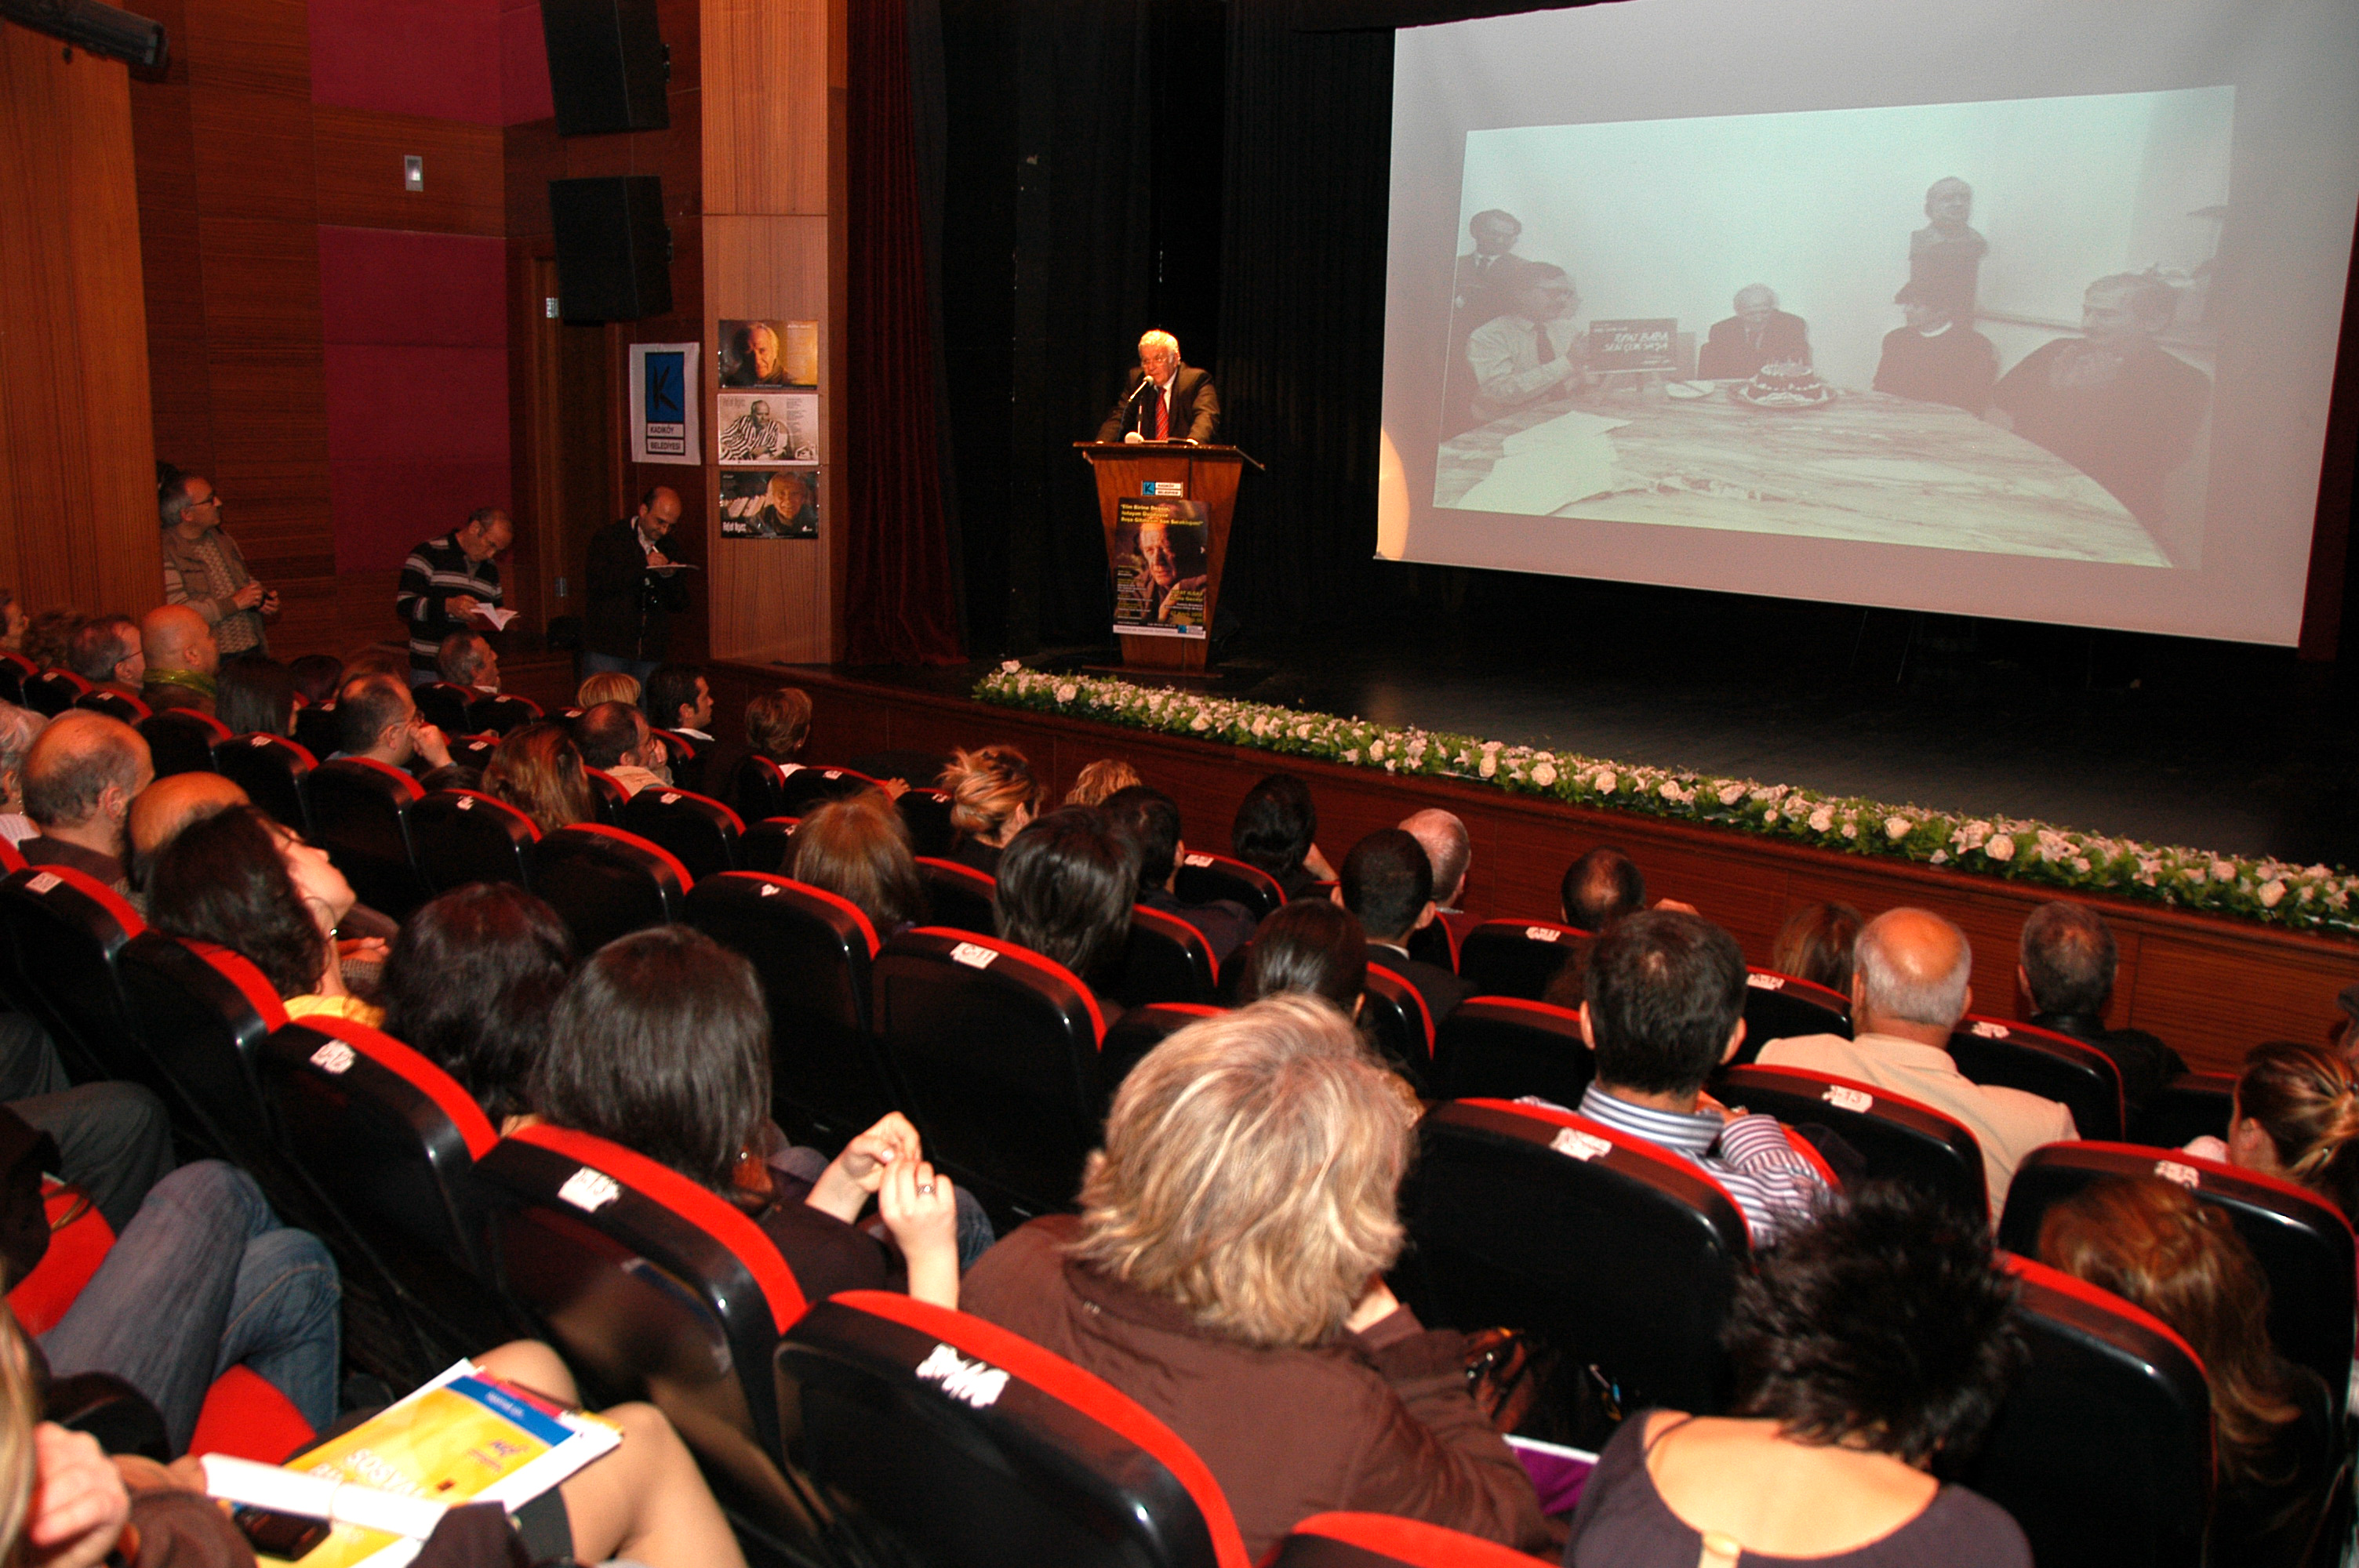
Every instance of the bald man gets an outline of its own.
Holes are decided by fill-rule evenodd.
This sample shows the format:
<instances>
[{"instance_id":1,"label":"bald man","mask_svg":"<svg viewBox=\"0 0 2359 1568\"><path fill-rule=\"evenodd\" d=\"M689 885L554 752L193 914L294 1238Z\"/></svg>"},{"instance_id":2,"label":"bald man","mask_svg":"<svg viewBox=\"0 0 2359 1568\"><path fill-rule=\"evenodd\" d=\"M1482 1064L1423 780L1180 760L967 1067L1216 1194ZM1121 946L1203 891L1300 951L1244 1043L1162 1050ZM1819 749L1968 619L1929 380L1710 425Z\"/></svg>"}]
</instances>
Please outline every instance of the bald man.
<instances>
[{"instance_id":1,"label":"bald man","mask_svg":"<svg viewBox=\"0 0 2359 1568\"><path fill-rule=\"evenodd\" d=\"M644 492L636 513L593 533L587 546L586 594L582 611L583 673L627 673L644 685L668 652L671 616L690 608L689 582L663 546L682 515L682 500L672 488L658 485Z\"/></svg>"},{"instance_id":2,"label":"bald man","mask_svg":"<svg viewBox=\"0 0 2359 1568\"><path fill-rule=\"evenodd\" d=\"M172 708L194 708L211 717L215 709L215 680L221 659L213 630L198 611L185 605L166 605L149 611L140 622L140 638L147 665L141 696L152 710Z\"/></svg>"},{"instance_id":3,"label":"bald man","mask_svg":"<svg viewBox=\"0 0 2359 1568\"><path fill-rule=\"evenodd\" d=\"M1415 838L1425 850L1432 870L1433 898L1440 914L1456 913L1471 867L1471 838L1462 820L1451 812L1438 808L1428 808L1416 813L1397 825Z\"/></svg>"},{"instance_id":4,"label":"bald man","mask_svg":"<svg viewBox=\"0 0 2359 1568\"><path fill-rule=\"evenodd\" d=\"M158 779L134 800L127 823L132 865L143 885L157 856L190 824L234 806L249 804L249 796L238 784L219 773L190 772Z\"/></svg>"},{"instance_id":5,"label":"bald man","mask_svg":"<svg viewBox=\"0 0 2359 1568\"><path fill-rule=\"evenodd\" d=\"M88 875L119 892L130 893L123 860L127 847L126 826L131 802L155 780L146 740L126 723L89 710L71 709L50 720L27 753L23 777L24 810L42 831L18 847L28 864L64 867Z\"/></svg>"},{"instance_id":6,"label":"bald man","mask_svg":"<svg viewBox=\"0 0 2359 1568\"><path fill-rule=\"evenodd\" d=\"M1864 927L1855 944L1852 998L1854 1039L1825 1034L1772 1041L1760 1052L1759 1062L1825 1073L1916 1099L1959 1120L1972 1131L1983 1155L1992 1222L1996 1223L2017 1165L2036 1147L2078 1137L2071 1111L2060 1104L2017 1089L1974 1084L1960 1074L1946 1047L1951 1033L1971 1006L1972 948L1958 927L1927 910L1903 907L1887 912Z\"/></svg>"}]
</instances>

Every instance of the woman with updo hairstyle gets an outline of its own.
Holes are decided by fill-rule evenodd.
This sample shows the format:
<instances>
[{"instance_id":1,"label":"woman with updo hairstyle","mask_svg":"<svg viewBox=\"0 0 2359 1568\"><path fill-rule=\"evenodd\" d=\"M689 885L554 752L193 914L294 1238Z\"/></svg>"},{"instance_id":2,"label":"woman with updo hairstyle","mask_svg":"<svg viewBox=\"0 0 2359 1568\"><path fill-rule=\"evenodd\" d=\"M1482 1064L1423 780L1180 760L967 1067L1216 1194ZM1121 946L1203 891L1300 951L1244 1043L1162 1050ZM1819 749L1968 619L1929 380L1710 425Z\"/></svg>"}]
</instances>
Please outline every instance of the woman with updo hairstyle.
<instances>
[{"instance_id":1,"label":"woman with updo hairstyle","mask_svg":"<svg viewBox=\"0 0 2359 1568\"><path fill-rule=\"evenodd\" d=\"M2036 1246L2040 1261L2131 1302L2174 1329L2201 1360L2211 1396L2216 1480L2208 1560L2245 1568L2291 1567L2303 1560L2332 1448L2331 1399L2317 1374L2281 1359L2272 1348L2267 1328L2268 1281L2225 1212L2158 1176L2101 1180L2047 1209Z\"/></svg>"},{"instance_id":2,"label":"woman with updo hairstyle","mask_svg":"<svg viewBox=\"0 0 2359 1568\"><path fill-rule=\"evenodd\" d=\"M1137 886L1139 851L1134 840L1116 830L1097 809L1068 807L1033 820L1009 842L1000 864L994 910L995 935L1059 963L1094 989L1106 968L1121 957L1127 940ZM1118 1009L1103 997L1100 1005L1109 1021Z\"/></svg>"},{"instance_id":3,"label":"woman with updo hairstyle","mask_svg":"<svg viewBox=\"0 0 2359 1568\"><path fill-rule=\"evenodd\" d=\"M821 806L804 817L790 839L785 873L790 878L840 896L861 910L881 941L928 919L928 901L901 816L878 791L864 790L855 796Z\"/></svg>"},{"instance_id":4,"label":"woman with updo hairstyle","mask_svg":"<svg viewBox=\"0 0 2359 1568\"><path fill-rule=\"evenodd\" d=\"M808 695L799 688L782 687L757 695L747 702L745 716L745 735L751 751L784 767L793 762L806 742L812 715L812 704Z\"/></svg>"},{"instance_id":5,"label":"woman with updo hairstyle","mask_svg":"<svg viewBox=\"0 0 2359 1568\"><path fill-rule=\"evenodd\" d=\"M550 906L519 888L505 883L475 883L448 892L421 906L404 923L384 967L381 986L386 1031L442 1067L477 1102L494 1126L505 1133L528 1112L528 1080L548 1040L549 1012L566 984L574 962L571 933Z\"/></svg>"},{"instance_id":6,"label":"woman with updo hairstyle","mask_svg":"<svg viewBox=\"0 0 2359 1568\"><path fill-rule=\"evenodd\" d=\"M1082 1180L1079 1212L1033 1220L979 1261L963 1283L964 1308L1073 1361L1143 1404L1204 1460L1224 1494L1255 1562L1303 1517L1331 1509L1400 1514L1530 1550L1546 1537L1529 1478L1467 1394L1463 1335L1427 1331L1382 1282L1404 1243L1396 1196L1414 1143L1414 1111L1339 1011L1313 997L1283 995L1190 1024L1157 1046L1124 1079Z\"/></svg>"},{"instance_id":7,"label":"woman with updo hairstyle","mask_svg":"<svg viewBox=\"0 0 2359 1568\"><path fill-rule=\"evenodd\" d=\"M1234 855L1277 880L1288 900L1299 898L1318 881L1334 880L1336 874L1315 845L1319 819L1307 784L1292 774L1282 773L1267 775L1256 784L1242 801L1233 821L1232 846Z\"/></svg>"},{"instance_id":8,"label":"woman with updo hairstyle","mask_svg":"<svg viewBox=\"0 0 2359 1568\"><path fill-rule=\"evenodd\" d=\"M959 837L948 858L995 877L1005 847L1032 820L1040 791L1027 757L1013 746L991 745L971 751L958 750L937 783L951 796L951 821Z\"/></svg>"},{"instance_id":9,"label":"woman with updo hairstyle","mask_svg":"<svg viewBox=\"0 0 2359 1568\"><path fill-rule=\"evenodd\" d=\"M1848 997L1851 987L1854 945L1864 922L1861 913L1846 904L1816 901L1799 907L1785 920L1773 943L1769 968L1775 972L1810 981Z\"/></svg>"},{"instance_id":10,"label":"woman with updo hairstyle","mask_svg":"<svg viewBox=\"0 0 2359 1568\"><path fill-rule=\"evenodd\" d=\"M2202 1137L2187 1145L2187 1152L2228 1162L2306 1187L2335 1206L2347 1220L2359 1226L2359 1070L2339 1053L2322 1045L2272 1041L2249 1053L2234 1097L2228 1140Z\"/></svg>"},{"instance_id":11,"label":"woman with updo hairstyle","mask_svg":"<svg viewBox=\"0 0 2359 1568\"><path fill-rule=\"evenodd\" d=\"M567 826L597 820L596 802L582 754L567 726L543 719L521 727L504 737L483 771L483 790L524 813L545 836Z\"/></svg>"},{"instance_id":12,"label":"woman with updo hairstyle","mask_svg":"<svg viewBox=\"0 0 2359 1568\"><path fill-rule=\"evenodd\" d=\"M1881 1182L1829 1202L1814 1223L1785 1233L1740 1278L1723 1340L1732 1368L1729 1415L1634 1411L1606 1445L1581 1496L1567 1568L1734 1568L1738 1561L1822 1561L1846 1568L2031 1568L2023 1531L1997 1504L1931 1475L1933 1460L1958 1461L1980 1440L2027 1356L2015 1323L2016 1286L1995 1263L1986 1228L1910 1190Z\"/></svg>"},{"instance_id":13,"label":"woman with updo hairstyle","mask_svg":"<svg viewBox=\"0 0 2359 1568\"><path fill-rule=\"evenodd\" d=\"M1319 996L1356 1020L1363 1004L1368 954L1364 930L1352 913L1329 901L1308 900L1289 903L1263 920L1246 953L1246 965L1236 998L1241 1005L1272 994L1299 993Z\"/></svg>"},{"instance_id":14,"label":"woman with updo hairstyle","mask_svg":"<svg viewBox=\"0 0 2359 1568\"><path fill-rule=\"evenodd\" d=\"M1120 759L1101 759L1083 765L1062 802L1067 806L1097 806L1123 789L1139 784L1143 782L1130 762Z\"/></svg>"}]
</instances>

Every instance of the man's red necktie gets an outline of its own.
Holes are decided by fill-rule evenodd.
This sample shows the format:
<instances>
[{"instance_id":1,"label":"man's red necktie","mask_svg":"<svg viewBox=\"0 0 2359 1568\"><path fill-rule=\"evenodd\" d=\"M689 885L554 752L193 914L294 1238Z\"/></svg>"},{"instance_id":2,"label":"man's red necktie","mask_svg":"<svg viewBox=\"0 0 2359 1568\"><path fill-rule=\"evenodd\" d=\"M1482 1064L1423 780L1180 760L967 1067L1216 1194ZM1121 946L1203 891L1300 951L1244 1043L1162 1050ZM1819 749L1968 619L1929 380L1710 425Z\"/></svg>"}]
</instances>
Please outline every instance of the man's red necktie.
<instances>
[{"instance_id":1,"label":"man's red necktie","mask_svg":"<svg viewBox=\"0 0 2359 1568\"><path fill-rule=\"evenodd\" d=\"M1169 407L1168 389L1158 388L1157 397L1155 438L1158 440L1168 439L1169 433Z\"/></svg>"}]
</instances>

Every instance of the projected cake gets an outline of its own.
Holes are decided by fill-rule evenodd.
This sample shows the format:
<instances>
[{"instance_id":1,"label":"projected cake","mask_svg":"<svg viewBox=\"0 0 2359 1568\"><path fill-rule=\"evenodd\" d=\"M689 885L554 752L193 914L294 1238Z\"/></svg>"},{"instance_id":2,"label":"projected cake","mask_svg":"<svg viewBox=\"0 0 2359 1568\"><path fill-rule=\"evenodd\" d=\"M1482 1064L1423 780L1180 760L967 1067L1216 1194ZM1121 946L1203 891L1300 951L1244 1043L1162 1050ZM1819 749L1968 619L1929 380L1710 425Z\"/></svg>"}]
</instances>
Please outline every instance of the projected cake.
<instances>
[{"instance_id":1,"label":"projected cake","mask_svg":"<svg viewBox=\"0 0 2359 1568\"><path fill-rule=\"evenodd\" d=\"M1765 365L1752 379L1734 390L1739 398L1756 406L1770 408L1797 408L1816 406L1832 399L1834 393L1806 362L1782 362Z\"/></svg>"}]
</instances>

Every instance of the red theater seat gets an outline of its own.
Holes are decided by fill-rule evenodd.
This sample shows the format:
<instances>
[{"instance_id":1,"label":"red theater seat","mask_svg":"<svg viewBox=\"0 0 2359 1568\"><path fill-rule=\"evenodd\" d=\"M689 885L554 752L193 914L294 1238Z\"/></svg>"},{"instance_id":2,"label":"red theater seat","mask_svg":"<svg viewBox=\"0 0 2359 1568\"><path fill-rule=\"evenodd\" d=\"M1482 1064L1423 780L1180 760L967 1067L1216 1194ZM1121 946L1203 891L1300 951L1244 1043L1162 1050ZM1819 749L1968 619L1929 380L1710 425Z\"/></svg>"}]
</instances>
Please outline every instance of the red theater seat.
<instances>
[{"instance_id":1,"label":"red theater seat","mask_svg":"<svg viewBox=\"0 0 2359 1568\"><path fill-rule=\"evenodd\" d=\"M252 802L280 824L309 835L310 824L307 802L307 780L317 764L313 752L286 738L258 732L233 738L215 748L213 768L244 789Z\"/></svg>"},{"instance_id":2,"label":"red theater seat","mask_svg":"<svg viewBox=\"0 0 2359 1568\"><path fill-rule=\"evenodd\" d=\"M945 792L933 787L914 786L905 791L895 802L896 808L908 832L914 854L938 857L947 855L955 844L957 835L951 819L951 797Z\"/></svg>"},{"instance_id":3,"label":"red theater seat","mask_svg":"<svg viewBox=\"0 0 2359 1568\"><path fill-rule=\"evenodd\" d=\"M1716 1080L1713 1094L1725 1105L1772 1115L1789 1125L1817 1122L1841 1136L1864 1161L1868 1178L1893 1178L1947 1201L1982 1226L1989 1224L1987 1185L1978 1144L1968 1128L1939 1110L1889 1091L1807 1069L1756 1065L1726 1068Z\"/></svg>"},{"instance_id":4,"label":"red theater seat","mask_svg":"<svg viewBox=\"0 0 2359 1568\"><path fill-rule=\"evenodd\" d=\"M1132 1067L1170 1035L1203 1019L1219 1016L1224 1010L1216 1006L1195 1003L1160 1003L1127 1009L1106 1031L1100 1058L1101 1081L1108 1104Z\"/></svg>"},{"instance_id":5,"label":"red theater seat","mask_svg":"<svg viewBox=\"0 0 2359 1568\"><path fill-rule=\"evenodd\" d=\"M2072 1112L2077 1130L2083 1140L2117 1141L2125 1123L2124 1097L2118 1069L2110 1058L2093 1047L2065 1035L2019 1022L1968 1014L1951 1035L1948 1048L1960 1072L1973 1082L2017 1088L2066 1105Z\"/></svg>"},{"instance_id":6,"label":"red theater seat","mask_svg":"<svg viewBox=\"0 0 2359 1568\"><path fill-rule=\"evenodd\" d=\"M1286 901L1282 886L1266 871L1232 857L1191 850L1182 857L1176 870L1174 895L1181 903L1199 904L1225 899L1244 905L1256 921L1277 911Z\"/></svg>"},{"instance_id":7,"label":"red theater seat","mask_svg":"<svg viewBox=\"0 0 2359 1568\"><path fill-rule=\"evenodd\" d=\"M673 855L639 836L602 824L576 824L542 838L535 847L531 868L532 890L554 908L573 934L577 952L586 957L616 937L645 928L680 921L691 877Z\"/></svg>"},{"instance_id":8,"label":"red theater seat","mask_svg":"<svg viewBox=\"0 0 2359 1568\"><path fill-rule=\"evenodd\" d=\"M1533 1000L1543 1000L1549 982L1579 948L1591 939L1590 934L1576 927L1543 921L1494 920L1484 922L1461 938L1459 969L1472 993L1512 997Z\"/></svg>"},{"instance_id":9,"label":"red theater seat","mask_svg":"<svg viewBox=\"0 0 2359 1568\"><path fill-rule=\"evenodd\" d=\"M1424 997L1409 980L1391 969L1372 962L1367 966L1359 1022L1380 1053L1422 1091L1431 1080L1436 1034L1431 1011Z\"/></svg>"},{"instance_id":10,"label":"red theater seat","mask_svg":"<svg viewBox=\"0 0 2359 1568\"><path fill-rule=\"evenodd\" d=\"M502 694L489 697L479 697L468 706L464 728L472 731L482 731L502 735L544 717L543 711L538 704L524 697Z\"/></svg>"},{"instance_id":11,"label":"red theater seat","mask_svg":"<svg viewBox=\"0 0 2359 1568\"><path fill-rule=\"evenodd\" d=\"M749 823L737 847L742 870L785 875L791 857L792 837L801 819L777 815Z\"/></svg>"},{"instance_id":12,"label":"red theater seat","mask_svg":"<svg viewBox=\"0 0 2359 1568\"><path fill-rule=\"evenodd\" d=\"M52 668L39 671L23 682L24 706L49 717L54 717L64 711L92 689L90 683L67 670Z\"/></svg>"},{"instance_id":13,"label":"red theater seat","mask_svg":"<svg viewBox=\"0 0 2359 1568\"><path fill-rule=\"evenodd\" d=\"M1107 994L1125 1007L1162 1002L1211 1003L1218 995L1218 967L1203 934L1182 917L1141 906L1134 907L1125 948L1106 988Z\"/></svg>"},{"instance_id":14,"label":"red theater seat","mask_svg":"<svg viewBox=\"0 0 2359 1568\"><path fill-rule=\"evenodd\" d=\"M408 809L427 792L404 771L366 758L346 757L324 762L310 773L307 790L311 838L328 852L363 903L397 919L404 918L424 901L427 891L417 871L407 820Z\"/></svg>"},{"instance_id":15,"label":"red theater seat","mask_svg":"<svg viewBox=\"0 0 2359 1568\"><path fill-rule=\"evenodd\" d=\"M541 836L531 819L513 806L477 790L456 789L433 792L417 802L408 812L408 825L421 875L436 895L475 882L501 882L528 888L532 853Z\"/></svg>"},{"instance_id":16,"label":"red theater seat","mask_svg":"<svg viewBox=\"0 0 2359 1568\"><path fill-rule=\"evenodd\" d=\"M919 856L916 862L927 892L932 924L985 935L995 933L994 905L996 881L991 876L962 863Z\"/></svg>"},{"instance_id":17,"label":"red theater seat","mask_svg":"<svg viewBox=\"0 0 2359 1568\"><path fill-rule=\"evenodd\" d=\"M642 790L624 808L619 825L671 852L695 881L739 868L739 840L745 826L738 815L718 800L682 789L655 787Z\"/></svg>"},{"instance_id":18,"label":"red theater seat","mask_svg":"<svg viewBox=\"0 0 2359 1568\"><path fill-rule=\"evenodd\" d=\"M73 707L103 714L136 727L152 716L152 711L141 698L101 687L86 692L74 698Z\"/></svg>"},{"instance_id":19,"label":"red theater seat","mask_svg":"<svg viewBox=\"0 0 2359 1568\"><path fill-rule=\"evenodd\" d=\"M1422 1521L1382 1514L1329 1512L1303 1520L1288 1532L1268 1562L1269 1568L1528 1568L1533 1559L1502 1545Z\"/></svg>"},{"instance_id":20,"label":"red theater seat","mask_svg":"<svg viewBox=\"0 0 2359 1568\"><path fill-rule=\"evenodd\" d=\"M1808 980L1761 968L1749 969L1744 1008L1746 1036L1738 1059L1744 1065L1756 1061L1763 1045L1774 1039L1831 1033L1845 1039L1852 1036L1848 998L1837 991Z\"/></svg>"},{"instance_id":21,"label":"red theater seat","mask_svg":"<svg viewBox=\"0 0 2359 1568\"><path fill-rule=\"evenodd\" d=\"M784 773L776 762L756 753L750 753L740 760L731 779L724 781L725 797L745 820L753 821L785 815Z\"/></svg>"},{"instance_id":22,"label":"red theater seat","mask_svg":"<svg viewBox=\"0 0 2359 1568\"><path fill-rule=\"evenodd\" d=\"M480 694L473 687L439 680L411 687L412 695L422 719L442 730L446 737L453 737L472 731L474 728L469 721L468 709Z\"/></svg>"},{"instance_id":23,"label":"red theater seat","mask_svg":"<svg viewBox=\"0 0 2359 1568\"><path fill-rule=\"evenodd\" d=\"M1593 1051L1582 1033L1578 1011L1543 1002L1506 997L1477 996L1464 1001L1438 1026L1435 1056L1435 1093L1444 1098L1486 1098L1510 1099L1533 1096L1575 1108L1593 1076Z\"/></svg>"},{"instance_id":24,"label":"red theater seat","mask_svg":"<svg viewBox=\"0 0 2359 1568\"><path fill-rule=\"evenodd\" d=\"M137 727L149 746L155 773L158 778L184 773L214 771L213 754L219 746L232 738L228 728L211 716L192 708L167 708L138 722Z\"/></svg>"},{"instance_id":25,"label":"red theater seat","mask_svg":"<svg viewBox=\"0 0 2359 1568\"><path fill-rule=\"evenodd\" d=\"M2236 1075L2190 1071L2167 1082L2130 1112L2129 1141L2147 1146L2178 1149L2201 1135L2227 1139L2236 1084Z\"/></svg>"},{"instance_id":26,"label":"red theater seat","mask_svg":"<svg viewBox=\"0 0 2359 1568\"><path fill-rule=\"evenodd\" d=\"M876 780L852 769L837 767L815 767L789 764L782 766L780 815L804 816L819 806L871 788L879 787Z\"/></svg>"},{"instance_id":27,"label":"red theater seat","mask_svg":"<svg viewBox=\"0 0 2359 1568\"><path fill-rule=\"evenodd\" d=\"M978 1568L1247 1568L1245 1549L1222 1490L1197 1454L1136 1402L1089 1372L994 1325L897 1294L853 1291L812 1309L787 1336L776 1355L780 1407L788 1412L787 1454L799 1467L897 1539L914 1560Z\"/></svg>"},{"instance_id":28,"label":"red theater seat","mask_svg":"<svg viewBox=\"0 0 2359 1568\"><path fill-rule=\"evenodd\" d=\"M118 961L125 947L145 930L144 922L123 896L80 871L62 867L27 867L0 881L0 932L7 940L8 989L48 1032L75 1081L124 1078L153 1085L158 1077L141 1044L141 1033L123 988Z\"/></svg>"}]
</instances>

